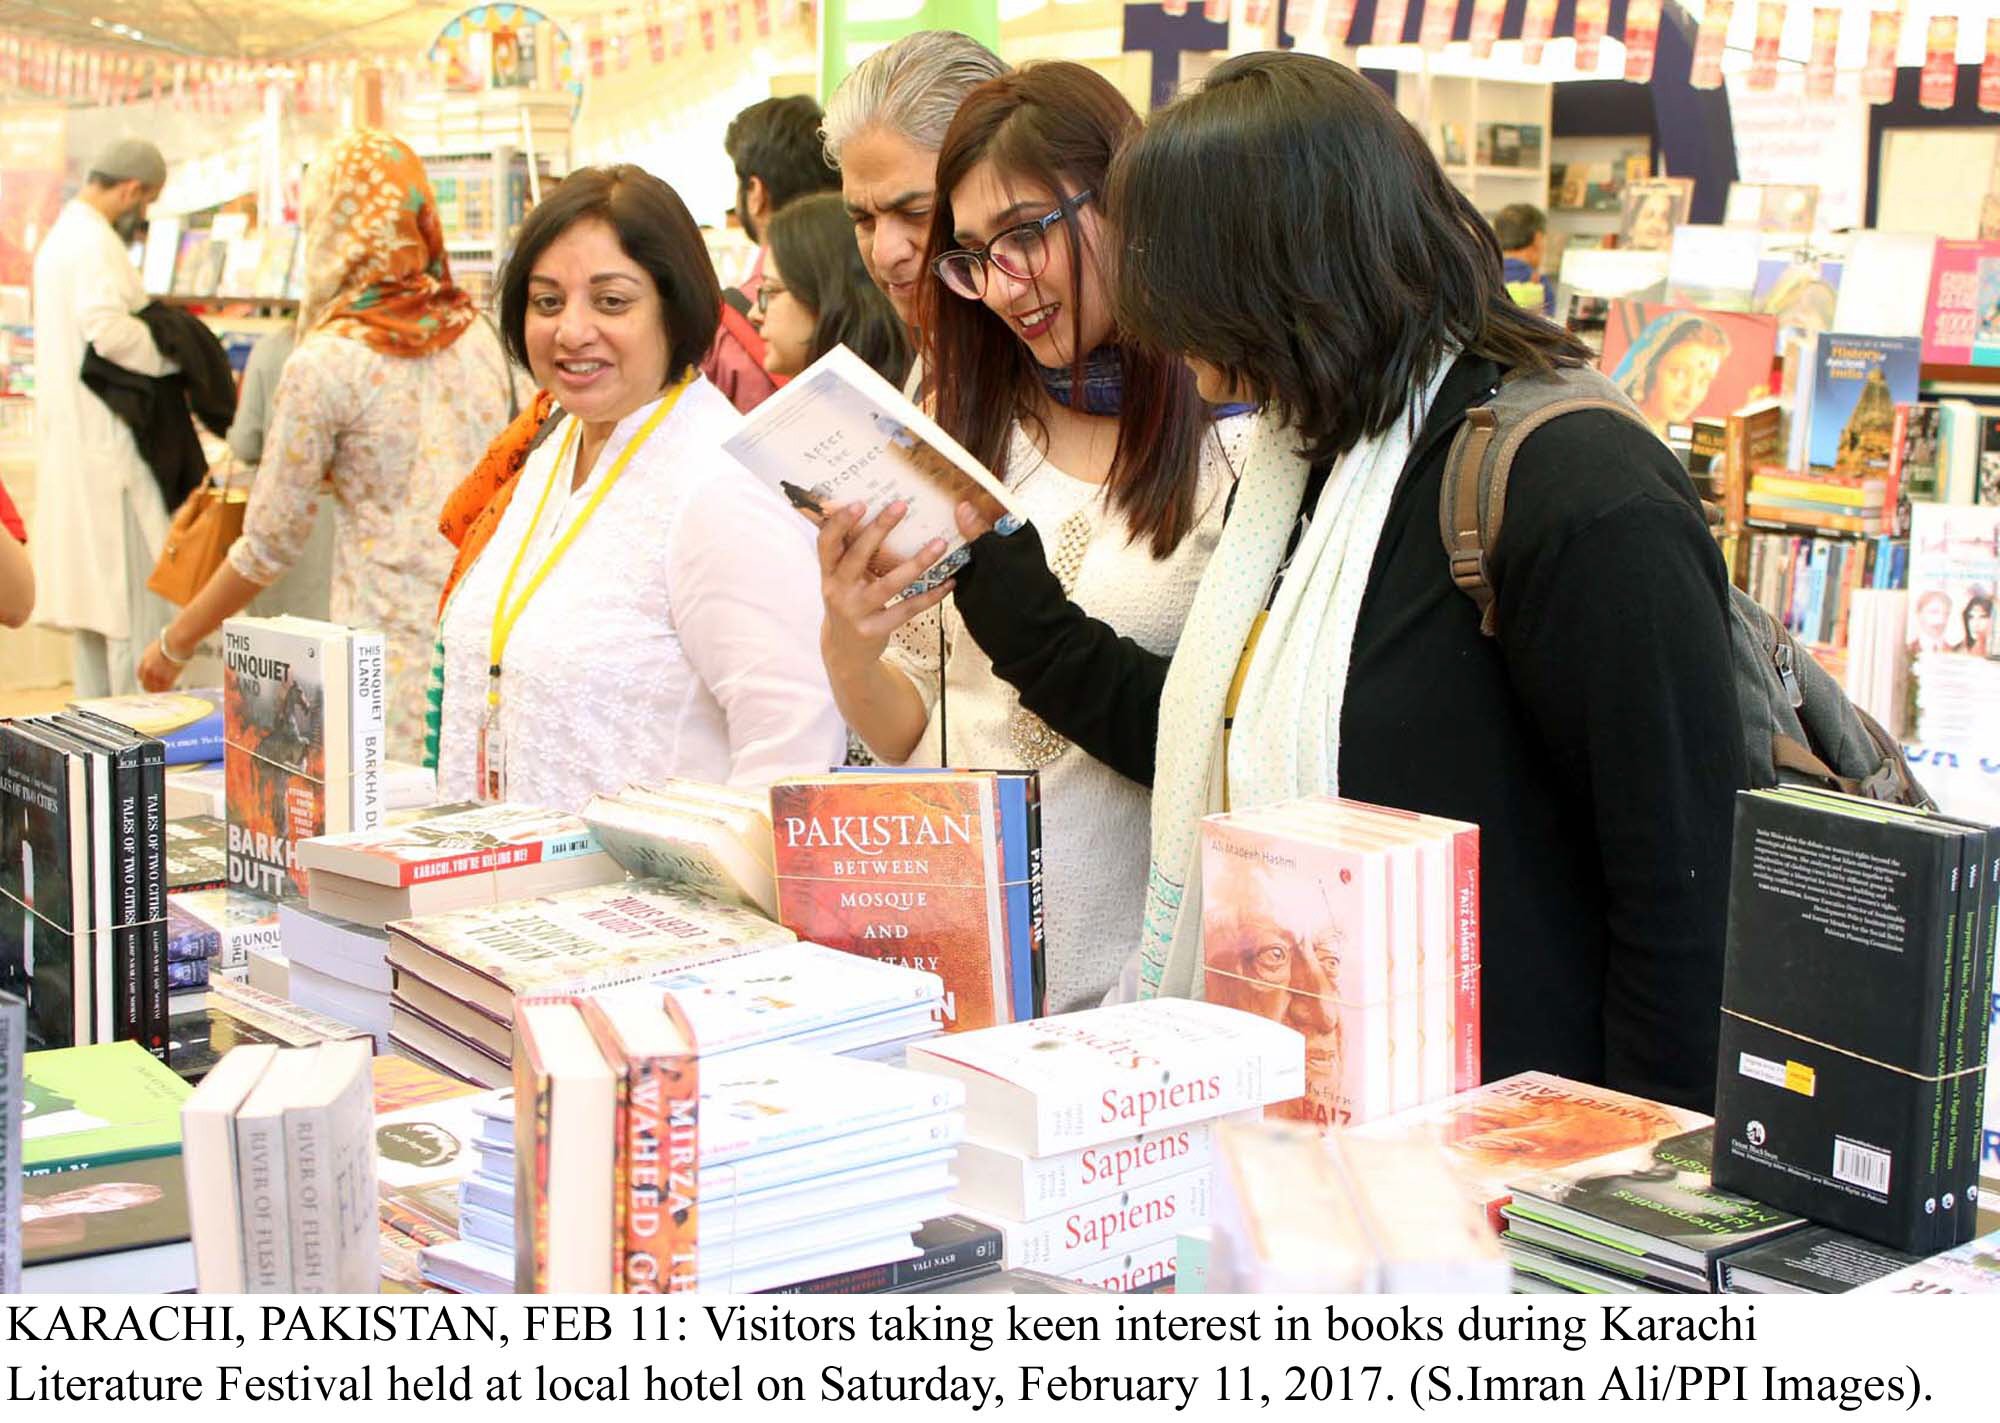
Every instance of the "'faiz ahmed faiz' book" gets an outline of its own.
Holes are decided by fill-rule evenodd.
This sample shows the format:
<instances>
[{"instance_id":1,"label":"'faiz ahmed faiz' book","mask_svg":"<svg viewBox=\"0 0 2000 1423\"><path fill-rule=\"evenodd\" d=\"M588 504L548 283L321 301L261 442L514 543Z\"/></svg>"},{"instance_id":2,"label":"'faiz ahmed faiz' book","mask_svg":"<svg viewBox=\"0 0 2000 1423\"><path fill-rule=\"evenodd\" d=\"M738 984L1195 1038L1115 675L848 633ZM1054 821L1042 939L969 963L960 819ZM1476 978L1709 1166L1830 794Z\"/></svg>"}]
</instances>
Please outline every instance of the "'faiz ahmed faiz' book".
<instances>
[{"instance_id":1,"label":"'faiz ahmed faiz' book","mask_svg":"<svg viewBox=\"0 0 2000 1423\"><path fill-rule=\"evenodd\" d=\"M771 792L779 920L808 941L939 974L945 985L946 1030L985 1028L1014 1018L997 779L991 773L937 773L922 775L837 775L776 783Z\"/></svg>"}]
</instances>

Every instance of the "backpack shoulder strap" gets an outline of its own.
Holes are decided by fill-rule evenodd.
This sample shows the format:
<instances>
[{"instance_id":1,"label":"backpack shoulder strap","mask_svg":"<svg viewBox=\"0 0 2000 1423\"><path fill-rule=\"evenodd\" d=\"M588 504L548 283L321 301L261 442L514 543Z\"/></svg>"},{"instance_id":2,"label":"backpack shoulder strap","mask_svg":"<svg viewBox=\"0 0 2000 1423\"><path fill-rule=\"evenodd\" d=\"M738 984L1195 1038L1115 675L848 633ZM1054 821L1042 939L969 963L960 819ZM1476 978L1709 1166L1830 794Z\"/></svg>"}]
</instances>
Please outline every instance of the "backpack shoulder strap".
<instances>
[{"instance_id":1,"label":"backpack shoulder strap","mask_svg":"<svg viewBox=\"0 0 2000 1423\"><path fill-rule=\"evenodd\" d=\"M1644 424L1632 402L1600 373L1582 366L1508 377L1490 402L1468 409L1447 453L1440 490L1439 528L1454 584L1471 599L1480 612L1480 631L1489 638L1497 633L1495 598L1488 557L1500 535L1512 463L1526 440L1550 421L1575 412L1601 410Z\"/></svg>"}]
</instances>

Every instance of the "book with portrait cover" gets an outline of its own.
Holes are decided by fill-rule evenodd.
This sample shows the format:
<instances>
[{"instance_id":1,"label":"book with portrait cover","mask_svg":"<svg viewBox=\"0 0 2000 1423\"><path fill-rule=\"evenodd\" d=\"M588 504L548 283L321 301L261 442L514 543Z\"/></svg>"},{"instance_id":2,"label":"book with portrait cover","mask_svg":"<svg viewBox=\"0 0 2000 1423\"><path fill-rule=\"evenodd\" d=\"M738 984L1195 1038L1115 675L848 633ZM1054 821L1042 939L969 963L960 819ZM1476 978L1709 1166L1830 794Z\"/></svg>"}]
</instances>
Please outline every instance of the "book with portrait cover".
<instances>
[{"instance_id":1,"label":"book with portrait cover","mask_svg":"<svg viewBox=\"0 0 2000 1423\"><path fill-rule=\"evenodd\" d=\"M0 987L26 1000L30 1049L42 1050L88 1044L93 1039L91 847L87 756L47 740L23 722L0 723L0 946Z\"/></svg>"},{"instance_id":2,"label":"book with portrait cover","mask_svg":"<svg viewBox=\"0 0 2000 1423\"><path fill-rule=\"evenodd\" d=\"M1157 998L950 1035L910 1047L906 1059L912 1068L954 1077L977 1086L966 1130L966 1139L1024 1156L1047 1156L1294 1099L1305 1089L1305 1042L1296 1030L1265 1017L1198 1000Z\"/></svg>"},{"instance_id":3,"label":"book with portrait cover","mask_svg":"<svg viewBox=\"0 0 2000 1423\"><path fill-rule=\"evenodd\" d=\"M1711 1179L1713 1127L1704 1128L1514 1180L1506 1215L1511 1233L1524 1231L1529 1242L1554 1252L1579 1256L1588 1262L1604 1251L1617 1266L1639 1270L1652 1280L1703 1293L1720 1289L1718 1266L1724 1255L1806 1226L1805 1218L1714 1188Z\"/></svg>"},{"instance_id":4,"label":"book with portrait cover","mask_svg":"<svg viewBox=\"0 0 2000 1423\"><path fill-rule=\"evenodd\" d=\"M1732 311L1698 310L1649 302L1616 302L1608 313L1599 367L1638 406L1648 425L1669 442L1689 440L1695 418L1726 420L1731 413L1773 392L1778 332L1775 318Z\"/></svg>"},{"instance_id":5,"label":"book with portrait cover","mask_svg":"<svg viewBox=\"0 0 2000 1423\"><path fill-rule=\"evenodd\" d=\"M972 502L991 523L1016 511L1003 485L934 421L844 346L836 346L749 414L722 448L817 526L847 504L864 504L869 520L900 499L909 511L882 545L873 566L878 575L913 557L933 538L944 542L946 553L903 592L907 595L935 586L965 562L966 541L958 531L955 512L959 502Z\"/></svg>"},{"instance_id":6,"label":"book with portrait cover","mask_svg":"<svg viewBox=\"0 0 2000 1423\"><path fill-rule=\"evenodd\" d=\"M1500 1212L1510 1199L1509 1182L1532 1171L1553 1168L1665 1138L1710 1123L1703 1114L1533 1070L1497 1081L1353 1130L1369 1137L1415 1136L1433 1140L1444 1149L1470 1197L1485 1208L1495 1231L1503 1228Z\"/></svg>"},{"instance_id":7,"label":"book with portrait cover","mask_svg":"<svg viewBox=\"0 0 2000 1423\"><path fill-rule=\"evenodd\" d=\"M998 785L992 774L939 772L930 774L838 775L777 782L770 791L779 920L805 940L935 973L944 981L946 1030L963 1031L1013 1021L1015 965L1010 960Z\"/></svg>"},{"instance_id":8,"label":"book with portrait cover","mask_svg":"<svg viewBox=\"0 0 2000 1423\"><path fill-rule=\"evenodd\" d=\"M669 971L794 940L797 935L750 910L673 885L641 880L596 886L555 895L397 922L391 928L387 961L503 1024L511 1023L516 995L588 990L656 977Z\"/></svg>"}]
</instances>

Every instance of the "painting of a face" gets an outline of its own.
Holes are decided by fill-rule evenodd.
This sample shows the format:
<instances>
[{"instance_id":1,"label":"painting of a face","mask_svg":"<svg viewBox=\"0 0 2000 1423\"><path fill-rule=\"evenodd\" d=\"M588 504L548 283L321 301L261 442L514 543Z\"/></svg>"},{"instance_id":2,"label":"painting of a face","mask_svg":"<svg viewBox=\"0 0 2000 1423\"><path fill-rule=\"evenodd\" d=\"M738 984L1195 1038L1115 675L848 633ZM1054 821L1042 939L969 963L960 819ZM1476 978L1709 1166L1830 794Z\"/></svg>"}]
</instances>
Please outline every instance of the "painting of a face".
<instances>
[{"instance_id":1,"label":"painting of a face","mask_svg":"<svg viewBox=\"0 0 2000 1423\"><path fill-rule=\"evenodd\" d=\"M1293 929L1264 914L1247 910L1230 924L1213 931L1207 958L1211 968L1227 971L1209 975L1208 998L1285 1024L1310 1039L1333 1032L1334 1024L1323 999L1333 991L1327 963L1337 976L1338 952L1317 952Z\"/></svg>"},{"instance_id":2,"label":"painting of a face","mask_svg":"<svg viewBox=\"0 0 2000 1423\"><path fill-rule=\"evenodd\" d=\"M1665 353L1655 366L1651 393L1647 402L1647 414L1658 422L1684 424L1691 420L1705 398L1721 366L1723 354L1717 347L1686 340Z\"/></svg>"}]
</instances>

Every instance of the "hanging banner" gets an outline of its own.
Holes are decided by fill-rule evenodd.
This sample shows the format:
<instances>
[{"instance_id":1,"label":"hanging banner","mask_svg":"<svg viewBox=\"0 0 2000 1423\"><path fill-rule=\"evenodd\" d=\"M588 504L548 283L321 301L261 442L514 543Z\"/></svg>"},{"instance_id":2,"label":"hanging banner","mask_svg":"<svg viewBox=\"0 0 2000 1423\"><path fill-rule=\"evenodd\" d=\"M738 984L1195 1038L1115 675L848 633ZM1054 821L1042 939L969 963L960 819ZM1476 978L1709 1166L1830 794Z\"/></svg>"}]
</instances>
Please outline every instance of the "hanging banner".
<instances>
[{"instance_id":1,"label":"hanging banner","mask_svg":"<svg viewBox=\"0 0 2000 1423\"><path fill-rule=\"evenodd\" d=\"M743 0L726 0L724 15L728 40L732 47L741 45L743 38Z\"/></svg>"},{"instance_id":2,"label":"hanging banner","mask_svg":"<svg viewBox=\"0 0 2000 1423\"><path fill-rule=\"evenodd\" d=\"M1286 0L1282 10L1281 24L1285 35L1295 40L1302 38L1307 34L1312 18L1312 0Z\"/></svg>"},{"instance_id":3,"label":"hanging banner","mask_svg":"<svg viewBox=\"0 0 2000 1423\"><path fill-rule=\"evenodd\" d=\"M1324 32L1327 39L1336 46L1346 47L1350 45L1352 28L1356 7L1356 0L1327 0Z\"/></svg>"},{"instance_id":4,"label":"hanging banner","mask_svg":"<svg viewBox=\"0 0 2000 1423\"><path fill-rule=\"evenodd\" d=\"M1734 8L1732 4L1711 0L1706 8L1697 33L1689 81L1691 88L1710 90L1722 87L1722 57Z\"/></svg>"},{"instance_id":5,"label":"hanging banner","mask_svg":"<svg viewBox=\"0 0 2000 1423\"><path fill-rule=\"evenodd\" d=\"M1950 109L1955 104L1957 80L1957 17L1945 15L1934 15L1930 20L1927 32L1926 57L1920 74L1919 101L1921 107L1932 110Z\"/></svg>"},{"instance_id":6,"label":"hanging banner","mask_svg":"<svg viewBox=\"0 0 2000 1423\"><path fill-rule=\"evenodd\" d=\"M1438 52L1450 43L1456 24L1460 0L1423 0L1419 38L1420 47L1425 51Z\"/></svg>"},{"instance_id":7,"label":"hanging banner","mask_svg":"<svg viewBox=\"0 0 2000 1423\"><path fill-rule=\"evenodd\" d=\"M649 60L654 66L665 64L667 57L666 34L656 5L648 8L644 30Z\"/></svg>"},{"instance_id":8,"label":"hanging banner","mask_svg":"<svg viewBox=\"0 0 2000 1423\"><path fill-rule=\"evenodd\" d=\"M1814 9L1812 40L1805 71L1805 92L1808 99L1823 100L1832 98L1835 90L1837 69L1836 64L1842 14L1840 7L1821 6Z\"/></svg>"},{"instance_id":9,"label":"hanging banner","mask_svg":"<svg viewBox=\"0 0 2000 1423\"><path fill-rule=\"evenodd\" d=\"M1862 72L1861 89L1862 97L1870 104L1884 104L1893 100L1896 74L1896 55L1901 36L1902 16L1900 9L1875 10L1871 13L1867 58Z\"/></svg>"},{"instance_id":10,"label":"hanging banner","mask_svg":"<svg viewBox=\"0 0 2000 1423\"><path fill-rule=\"evenodd\" d=\"M1268 24L1271 17L1271 0L1244 0L1242 19L1246 26L1260 31Z\"/></svg>"},{"instance_id":11,"label":"hanging banner","mask_svg":"<svg viewBox=\"0 0 2000 1423\"><path fill-rule=\"evenodd\" d=\"M1546 44L1552 35L1557 0L1528 0L1522 23L1522 55L1524 63L1533 66L1541 64Z\"/></svg>"},{"instance_id":12,"label":"hanging banner","mask_svg":"<svg viewBox=\"0 0 2000 1423\"><path fill-rule=\"evenodd\" d=\"M773 31L773 21L771 0L752 0L753 21L755 33L759 38L769 38Z\"/></svg>"},{"instance_id":13,"label":"hanging banner","mask_svg":"<svg viewBox=\"0 0 2000 1423\"><path fill-rule=\"evenodd\" d=\"M698 12L700 38L704 51L713 52L717 46L717 24L715 11L712 5L704 5Z\"/></svg>"},{"instance_id":14,"label":"hanging banner","mask_svg":"<svg viewBox=\"0 0 2000 1423\"><path fill-rule=\"evenodd\" d=\"M1401 43L1405 32L1410 0L1377 0L1370 42L1376 45L1392 45Z\"/></svg>"},{"instance_id":15,"label":"hanging banner","mask_svg":"<svg viewBox=\"0 0 2000 1423\"><path fill-rule=\"evenodd\" d=\"M1661 11L1661 0L1630 0L1626 14L1624 41L1626 52L1625 81L1644 84L1651 81L1655 67Z\"/></svg>"},{"instance_id":16,"label":"hanging banner","mask_svg":"<svg viewBox=\"0 0 2000 1423\"><path fill-rule=\"evenodd\" d=\"M1204 0L1203 9L1203 18L1211 23L1227 23L1230 17L1230 0Z\"/></svg>"},{"instance_id":17,"label":"hanging banner","mask_svg":"<svg viewBox=\"0 0 2000 1423\"><path fill-rule=\"evenodd\" d=\"M1989 19L1986 30L1985 51L1979 77L1978 106L1982 111L2000 113L2000 17Z\"/></svg>"},{"instance_id":18,"label":"hanging banner","mask_svg":"<svg viewBox=\"0 0 2000 1423\"><path fill-rule=\"evenodd\" d=\"M1574 17L1575 67L1581 73L1594 73L1599 66L1602 55L1602 42L1608 25L1609 13L1609 0L1577 0Z\"/></svg>"},{"instance_id":19,"label":"hanging banner","mask_svg":"<svg viewBox=\"0 0 2000 1423\"><path fill-rule=\"evenodd\" d=\"M1469 26L1469 48L1473 59L1489 58L1499 37L1507 0L1472 0L1473 8Z\"/></svg>"},{"instance_id":20,"label":"hanging banner","mask_svg":"<svg viewBox=\"0 0 2000 1423\"><path fill-rule=\"evenodd\" d=\"M1784 0L1760 0L1757 11L1757 20L1747 87L1754 92L1770 92L1776 88L1780 44L1786 17Z\"/></svg>"},{"instance_id":21,"label":"hanging banner","mask_svg":"<svg viewBox=\"0 0 2000 1423\"><path fill-rule=\"evenodd\" d=\"M1161 10L1163 14L1169 17L1178 17L1186 15L1189 9L1189 0L1162 0Z\"/></svg>"}]
</instances>

